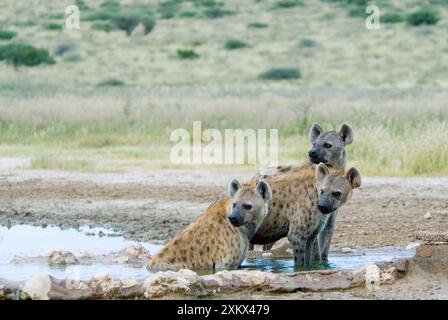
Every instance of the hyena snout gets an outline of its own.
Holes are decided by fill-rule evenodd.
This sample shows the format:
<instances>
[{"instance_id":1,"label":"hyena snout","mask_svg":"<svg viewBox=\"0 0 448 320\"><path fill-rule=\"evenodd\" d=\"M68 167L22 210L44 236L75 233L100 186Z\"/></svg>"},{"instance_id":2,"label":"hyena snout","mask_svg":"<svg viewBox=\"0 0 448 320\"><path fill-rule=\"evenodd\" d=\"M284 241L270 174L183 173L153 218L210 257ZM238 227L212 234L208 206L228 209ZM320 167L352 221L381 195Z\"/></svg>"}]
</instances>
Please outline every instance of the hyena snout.
<instances>
[{"instance_id":1,"label":"hyena snout","mask_svg":"<svg viewBox=\"0 0 448 320\"><path fill-rule=\"evenodd\" d=\"M313 159L317 158L319 154L319 153L317 149L317 148L314 147L310 149L308 153L309 157Z\"/></svg>"},{"instance_id":2,"label":"hyena snout","mask_svg":"<svg viewBox=\"0 0 448 320\"><path fill-rule=\"evenodd\" d=\"M228 218L231 223L236 227L242 226L244 223L244 218L241 213L241 209L237 208L233 210L232 211Z\"/></svg>"},{"instance_id":3,"label":"hyena snout","mask_svg":"<svg viewBox=\"0 0 448 320\"><path fill-rule=\"evenodd\" d=\"M335 206L329 201L325 199L320 199L318 202L317 206L319 210L322 214L328 214L336 210L337 209L333 207Z\"/></svg>"}]
</instances>

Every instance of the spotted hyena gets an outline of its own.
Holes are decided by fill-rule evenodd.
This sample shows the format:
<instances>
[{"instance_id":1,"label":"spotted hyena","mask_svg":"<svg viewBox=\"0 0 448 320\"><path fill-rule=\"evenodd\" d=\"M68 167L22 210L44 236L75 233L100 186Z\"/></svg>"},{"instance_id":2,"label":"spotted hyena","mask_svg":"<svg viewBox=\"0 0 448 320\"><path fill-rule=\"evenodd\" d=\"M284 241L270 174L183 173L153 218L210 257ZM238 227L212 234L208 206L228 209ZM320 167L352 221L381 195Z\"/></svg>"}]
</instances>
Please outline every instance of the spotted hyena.
<instances>
[{"instance_id":1,"label":"spotted hyena","mask_svg":"<svg viewBox=\"0 0 448 320\"><path fill-rule=\"evenodd\" d=\"M164 270L176 270L184 268L198 270L232 269L239 267L246 257L250 240L261 224L268 211L267 203L271 200L272 194L270 186L263 180L259 181L256 185L252 184L243 186L235 179L230 182L226 197L219 199L209 206L207 210L192 224L174 238L149 261L148 269L153 271Z\"/></svg>"},{"instance_id":2,"label":"spotted hyena","mask_svg":"<svg viewBox=\"0 0 448 320\"><path fill-rule=\"evenodd\" d=\"M312 146L308 153L308 161L304 164L298 166L284 167L279 168L275 173L268 175L258 174L254 179L265 179L272 188L273 197L269 207L270 212L250 242L254 244L269 244L287 236L293 248L294 261L296 266L303 266L306 262L306 247L307 239L318 227L324 232L328 232L325 225L320 225L329 221L321 221L320 216L316 213L319 196L319 184L316 178L316 165L323 162L333 174L344 175L347 159L346 146L353 142L353 130L349 125L343 124L339 131L325 131L315 122L310 131Z\"/></svg>"},{"instance_id":3,"label":"spotted hyena","mask_svg":"<svg viewBox=\"0 0 448 320\"><path fill-rule=\"evenodd\" d=\"M306 263L311 263L317 261L322 261L327 259L333 229L330 233L323 232L331 226L332 230L334 226L334 222L338 209L346 203L352 196L352 190L361 187L361 176L359 172L356 168L351 168L344 174L332 174L326 165L322 163L316 167L316 179L319 185L317 208L315 213L320 219L318 225L307 238L306 249Z\"/></svg>"}]
</instances>

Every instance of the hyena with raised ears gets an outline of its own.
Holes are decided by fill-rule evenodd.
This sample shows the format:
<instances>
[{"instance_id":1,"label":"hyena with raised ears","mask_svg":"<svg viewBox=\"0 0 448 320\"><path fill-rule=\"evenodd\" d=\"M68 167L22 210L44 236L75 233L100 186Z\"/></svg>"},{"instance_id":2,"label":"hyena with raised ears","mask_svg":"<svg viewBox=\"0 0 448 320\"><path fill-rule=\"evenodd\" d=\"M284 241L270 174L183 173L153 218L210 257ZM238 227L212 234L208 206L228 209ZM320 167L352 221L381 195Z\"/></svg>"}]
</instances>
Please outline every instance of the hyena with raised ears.
<instances>
[{"instance_id":1,"label":"hyena with raised ears","mask_svg":"<svg viewBox=\"0 0 448 320\"><path fill-rule=\"evenodd\" d=\"M253 236L268 212L267 202L271 200L272 194L269 185L262 180L255 184L241 186L241 184L235 179L229 184L228 193L225 198L219 199L210 205L204 214L173 239L150 260L147 267L151 271L188 269L197 270L208 270L229 269L238 268L247 256L249 241Z\"/></svg>"},{"instance_id":2,"label":"hyena with raised ears","mask_svg":"<svg viewBox=\"0 0 448 320\"><path fill-rule=\"evenodd\" d=\"M325 164L321 163L317 166L316 173L316 179L319 185L318 193L319 197L317 204L317 209L321 214L320 222L318 226L311 235L307 238L306 259L307 264L314 262L327 260L332 234L333 234L334 222L338 209L344 205L352 197L352 190L361 187L361 176L356 168L351 168L344 174L332 174Z\"/></svg>"},{"instance_id":3,"label":"hyena with raised ears","mask_svg":"<svg viewBox=\"0 0 448 320\"><path fill-rule=\"evenodd\" d=\"M315 122L310 131L310 140L313 145L308 154L308 161L303 165L279 168L276 172L270 175L257 174L254 179L265 179L271 187L273 195L269 208L270 214L264 220L251 242L253 244L269 244L287 236L293 248L294 261L296 266L303 266L306 262L306 246L307 238L318 228L330 234L326 227L327 221L321 221L321 217L316 213L318 198L318 182L316 178L316 164L324 163L332 173L344 174L347 158L345 147L353 142L353 130L349 125L343 124L338 132L334 131L325 131ZM308 255L313 254L308 251Z\"/></svg>"}]
</instances>

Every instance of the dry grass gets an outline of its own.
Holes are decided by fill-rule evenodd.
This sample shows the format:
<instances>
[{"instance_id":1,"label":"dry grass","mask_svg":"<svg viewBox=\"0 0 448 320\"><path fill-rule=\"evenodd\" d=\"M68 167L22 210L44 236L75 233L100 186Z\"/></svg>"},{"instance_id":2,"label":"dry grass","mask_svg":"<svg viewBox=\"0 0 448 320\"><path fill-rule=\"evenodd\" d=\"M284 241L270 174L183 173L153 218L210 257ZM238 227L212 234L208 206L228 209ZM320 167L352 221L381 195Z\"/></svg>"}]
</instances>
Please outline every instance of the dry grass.
<instances>
[{"instance_id":1,"label":"dry grass","mask_svg":"<svg viewBox=\"0 0 448 320\"><path fill-rule=\"evenodd\" d=\"M82 22L80 31L48 31L41 27L50 20L49 14L62 13L72 1L37 1L32 5L26 0L6 0L0 4L0 24L17 33L18 40L56 51L60 45L69 43L72 51L56 56L56 65L24 68L17 72L9 65L0 62L0 131L2 156L23 156L46 159L35 164L43 166L54 157L89 159L105 158L118 159L134 158L155 161L162 166L169 166L169 133L177 127L191 129L192 120L202 120L203 128L278 128L280 133L280 163L291 163L303 158L309 146L307 132L312 122L317 121L327 128L334 128L346 121L356 129L355 143L349 149L351 162L367 175L446 175L448 166L446 141L448 129L448 95L444 89L448 84L448 49L445 36L448 25L448 5L435 5L442 18L436 26L412 27L403 23L383 25L379 31L367 31L362 18L349 18L347 6L320 0L305 1L304 5L288 9L271 10L274 0L256 2L231 0L225 2L226 8L234 10L236 14L217 19L191 18L158 19L155 29L147 36L139 27L130 38L121 31L104 32L91 30L91 22ZM299 68L303 78L284 82L259 81L258 75L272 68ZM381 9L410 12L420 6L414 0L398 1L382 1ZM251 46L242 50L224 50L224 43L235 36ZM177 49L193 49L201 56L198 60L181 60L176 55ZM114 78L125 83L123 87L97 87L98 83ZM89 7L97 8L104 0L85 0ZM254 22L267 24L267 28L248 28ZM138 4L137 0L120 0L121 4ZM302 46L304 38L314 46ZM144 1L153 5L158 1Z\"/></svg>"}]
</instances>

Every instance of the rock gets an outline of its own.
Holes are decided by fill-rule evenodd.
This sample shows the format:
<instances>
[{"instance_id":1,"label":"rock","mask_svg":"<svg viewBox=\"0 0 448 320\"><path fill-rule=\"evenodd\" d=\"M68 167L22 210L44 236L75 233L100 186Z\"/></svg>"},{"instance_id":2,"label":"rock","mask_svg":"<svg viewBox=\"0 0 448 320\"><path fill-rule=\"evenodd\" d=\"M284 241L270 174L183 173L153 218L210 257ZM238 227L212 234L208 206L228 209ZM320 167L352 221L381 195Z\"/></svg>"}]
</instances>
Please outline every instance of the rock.
<instances>
[{"instance_id":1,"label":"rock","mask_svg":"<svg viewBox=\"0 0 448 320\"><path fill-rule=\"evenodd\" d=\"M354 250L348 247L343 247L342 249L341 247L341 252L345 254L352 253L354 252Z\"/></svg>"},{"instance_id":2,"label":"rock","mask_svg":"<svg viewBox=\"0 0 448 320\"><path fill-rule=\"evenodd\" d=\"M158 298L170 295L190 295L195 296L205 294L203 286L197 273L187 269L183 269L177 272L172 271L158 272L152 275L145 280L143 284L144 296L147 298Z\"/></svg>"},{"instance_id":3,"label":"rock","mask_svg":"<svg viewBox=\"0 0 448 320\"><path fill-rule=\"evenodd\" d=\"M4 299L5 297L5 289L4 285L0 285L0 299Z\"/></svg>"},{"instance_id":4,"label":"rock","mask_svg":"<svg viewBox=\"0 0 448 320\"><path fill-rule=\"evenodd\" d=\"M41 274L36 277L26 282L22 290L33 300L49 300L49 294L51 287L51 283L52 281L49 275L45 274Z\"/></svg>"},{"instance_id":5,"label":"rock","mask_svg":"<svg viewBox=\"0 0 448 320\"><path fill-rule=\"evenodd\" d=\"M118 263L123 264L127 264L129 261L129 257L123 256L116 258L115 262L116 261Z\"/></svg>"},{"instance_id":6,"label":"rock","mask_svg":"<svg viewBox=\"0 0 448 320\"><path fill-rule=\"evenodd\" d=\"M432 216L430 212L427 212L424 216L425 219L431 219L432 217Z\"/></svg>"},{"instance_id":7,"label":"rock","mask_svg":"<svg viewBox=\"0 0 448 320\"><path fill-rule=\"evenodd\" d=\"M81 259L88 260L92 259L92 256L88 253L84 251L82 251L78 254L78 258Z\"/></svg>"},{"instance_id":8,"label":"rock","mask_svg":"<svg viewBox=\"0 0 448 320\"><path fill-rule=\"evenodd\" d=\"M367 265L365 268L365 282L366 288L370 290L374 290L378 289L380 285L381 275L381 269L376 265Z\"/></svg>"},{"instance_id":9,"label":"rock","mask_svg":"<svg viewBox=\"0 0 448 320\"><path fill-rule=\"evenodd\" d=\"M286 237L275 242L271 249L273 256L278 257L289 257L293 254L292 253L291 245L289 241Z\"/></svg>"},{"instance_id":10,"label":"rock","mask_svg":"<svg viewBox=\"0 0 448 320\"><path fill-rule=\"evenodd\" d=\"M70 265L77 264L78 260L75 256L75 255L70 252L66 251L54 251L48 256L48 260L49 264L54 265Z\"/></svg>"},{"instance_id":11,"label":"rock","mask_svg":"<svg viewBox=\"0 0 448 320\"><path fill-rule=\"evenodd\" d=\"M419 232L415 235L418 240L422 240L426 242L424 243L432 243L439 244L448 243L448 232L429 232L423 231L425 232Z\"/></svg>"},{"instance_id":12,"label":"rock","mask_svg":"<svg viewBox=\"0 0 448 320\"><path fill-rule=\"evenodd\" d=\"M412 250L418 247L419 245L420 247L420 243L416 242L415 243L411 243L406 246L405 249L408 250Z\"/></svg>"},{"instance_id":13,"label":"rock","mask_svg":"<svg viewBox=\"0 0 448 320\"><path fill-rule=\"evenodd\" d=\"M264 252L262 255L263 258L270 258L274 255L270 252Z\"/></svg>"},{"instance_id":14,"label":"rock","mask_svg":"<svg viewBox=\"0 0 448 320\"><path fill-rule=\"evenodd\" d=\"M148 258L150 257L150 253L149 252L143 245L139 244L133 244L135 245L131 245L125 248L126 253L135 258Z\"/></svg>"}]
</instances>

